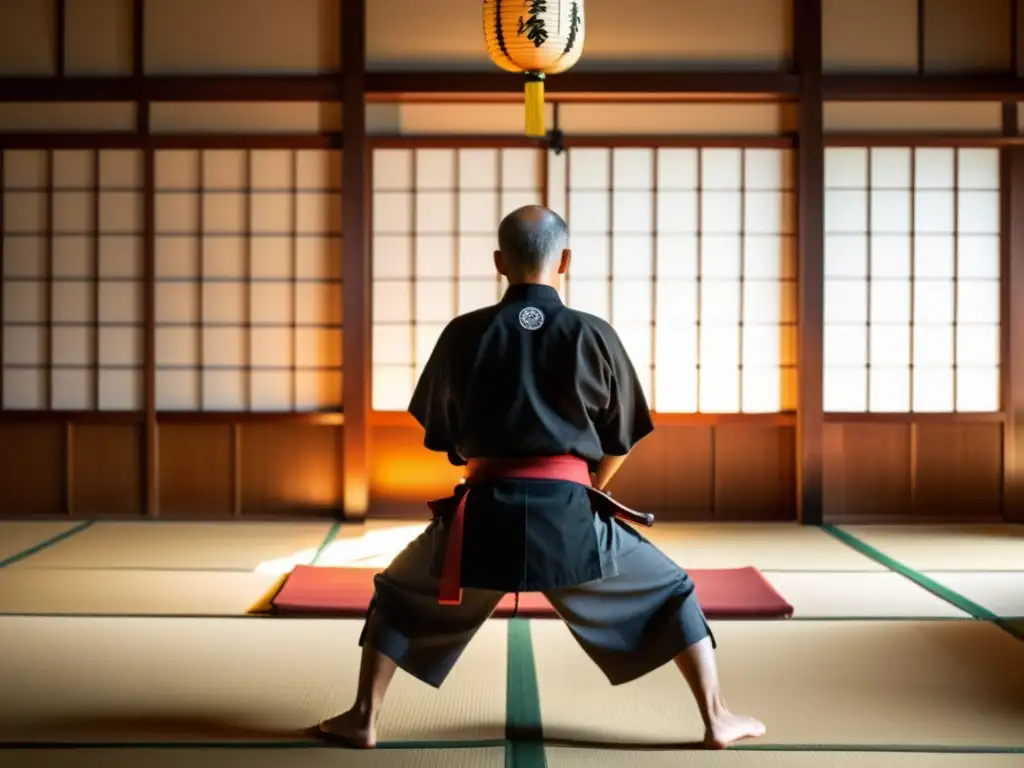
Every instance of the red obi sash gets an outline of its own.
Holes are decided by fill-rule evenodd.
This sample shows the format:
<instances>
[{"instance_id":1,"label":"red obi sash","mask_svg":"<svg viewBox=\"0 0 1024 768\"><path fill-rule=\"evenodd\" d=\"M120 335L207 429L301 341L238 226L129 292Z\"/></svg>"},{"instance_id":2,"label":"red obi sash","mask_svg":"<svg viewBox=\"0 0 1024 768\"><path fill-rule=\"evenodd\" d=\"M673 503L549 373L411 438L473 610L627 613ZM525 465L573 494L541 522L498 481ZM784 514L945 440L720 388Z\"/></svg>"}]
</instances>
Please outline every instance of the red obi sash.
<instances>
[{"instance_id":1,"label":"red obi sash","mask_svg":"<svg viewBox=\"0 0 1024 768\"><path fill-rule=\"evenodd\" d=\"M585 460L570 455L520 459L473 459L468 462L465 482L469 487L464 492L449 522L445 556L441 577L439 603L443 605L459 605L462 598L461 574L465 509L471 486L515 479L532 480L550 480L571 482L586 486L593 497L620 519L648 526L653 525L653 515L636 512L613 500L610 495L593 488L588 465Z\"/></svg>"}]
</instances>

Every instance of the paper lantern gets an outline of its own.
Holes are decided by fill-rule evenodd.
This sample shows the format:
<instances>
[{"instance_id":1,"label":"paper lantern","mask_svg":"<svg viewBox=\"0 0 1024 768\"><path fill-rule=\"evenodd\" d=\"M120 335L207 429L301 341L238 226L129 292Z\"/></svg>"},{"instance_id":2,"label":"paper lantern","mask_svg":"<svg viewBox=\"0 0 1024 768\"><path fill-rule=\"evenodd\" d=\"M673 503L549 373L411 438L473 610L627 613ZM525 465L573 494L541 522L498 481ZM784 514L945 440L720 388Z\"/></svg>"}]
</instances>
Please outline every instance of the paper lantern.
<instances>
[{"instance_id":1,"label":"paper lantern","mask_svg":"<svg viewBox=\"0 0 1024 768\"><path fill-rule=\"evenodd\" d=\"M571 68L579 59L583 50L585 34L584 0L484 0L483 7L484 30L489 55L493 62L506 71L525 74L526 135L541 137L545 136L544 115L544 80L546 75L561 73Z\"/></svg>"}]
</instances>

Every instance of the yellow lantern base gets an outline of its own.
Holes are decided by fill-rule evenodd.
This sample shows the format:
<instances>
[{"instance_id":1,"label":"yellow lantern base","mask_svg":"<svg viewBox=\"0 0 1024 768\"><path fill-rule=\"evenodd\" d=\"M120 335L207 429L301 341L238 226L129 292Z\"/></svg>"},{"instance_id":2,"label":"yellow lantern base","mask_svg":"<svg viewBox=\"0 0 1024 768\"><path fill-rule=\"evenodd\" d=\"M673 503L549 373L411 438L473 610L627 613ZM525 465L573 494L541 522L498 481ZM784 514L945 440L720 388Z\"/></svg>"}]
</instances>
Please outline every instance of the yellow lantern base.
<instances>
[{"instance_id":1,"label":"yellow lantern base","mask_svg":"<svg viewBox=\"0 0 1024 768\"><path fill-rule=\"evenodd\" d=\"M544 74L536 72L526 72L525 77L525 134L532 137L542 137L546 136L544 110L545 106L544 95Z\"/></svg>"}]
</instances>

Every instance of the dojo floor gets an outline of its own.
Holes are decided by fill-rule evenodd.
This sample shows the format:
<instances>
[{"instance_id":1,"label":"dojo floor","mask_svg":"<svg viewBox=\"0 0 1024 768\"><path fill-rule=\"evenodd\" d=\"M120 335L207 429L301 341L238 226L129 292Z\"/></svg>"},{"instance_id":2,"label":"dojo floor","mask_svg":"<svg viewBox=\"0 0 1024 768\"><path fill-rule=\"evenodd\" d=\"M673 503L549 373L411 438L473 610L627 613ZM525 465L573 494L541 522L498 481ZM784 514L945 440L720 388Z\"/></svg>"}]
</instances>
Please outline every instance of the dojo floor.
<instances>
[{"instance_id":1,"label":"dojo floor","mask_svg":"<svg viewBox=\"0 0 1024 768\"><path fill-rule=\"evenodd\" d=\"M698 714L678 674L668 667L619 689L608 685L557 621L489 621L440 692L398 674L378 731L383 747L375 753L340 752L309 739L306 728L351 703L357 670L359 621L246 618L246 612L296 563L374 567L384 564L423 524L370 522L363 526L322 523L0 523L0 768L8 766L194 766L200 768L295 766L514 768L658 768L670 766L882 768L1024 766L1024 527L846 527L833 532L790 525L657 525L650 537L688 568L757 565L796 608L794 621L713 623L729 706L762 717L769 727L767 738L724 753L704 753L686 747L701 735ZM545 746L505 745L506 724L529 724L540 717Z\"/></svg>"}]
</instances>

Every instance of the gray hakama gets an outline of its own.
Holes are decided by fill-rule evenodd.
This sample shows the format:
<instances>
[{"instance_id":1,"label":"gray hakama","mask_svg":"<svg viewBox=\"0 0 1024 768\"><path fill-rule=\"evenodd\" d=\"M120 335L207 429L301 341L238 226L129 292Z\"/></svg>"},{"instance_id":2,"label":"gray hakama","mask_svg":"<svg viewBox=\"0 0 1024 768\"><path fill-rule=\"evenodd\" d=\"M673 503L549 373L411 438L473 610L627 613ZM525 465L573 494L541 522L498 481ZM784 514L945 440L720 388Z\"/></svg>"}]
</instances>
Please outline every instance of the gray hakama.
<instances>
[{"instance_id":1,"label":"gray hakama","mask_svg":"<svg viewBox=\"0 0 1024 768\"><path fill-rule=\"evenodd\" d=\"M695 643L713 635L696 597L694 584L687 573L629 525L597 514L593 524L603 560L611 560L613 576L543 592L582 648L614 685L630 682L664 665ZM375 580L376 591L361 641L390 658L405 672L430 685L439 688L481 625L491 616L505 592L466 588L460 605L438 604L439 579L433 565L445 545L444 523L435 520Z\"/></svg>"}]
</instances>

